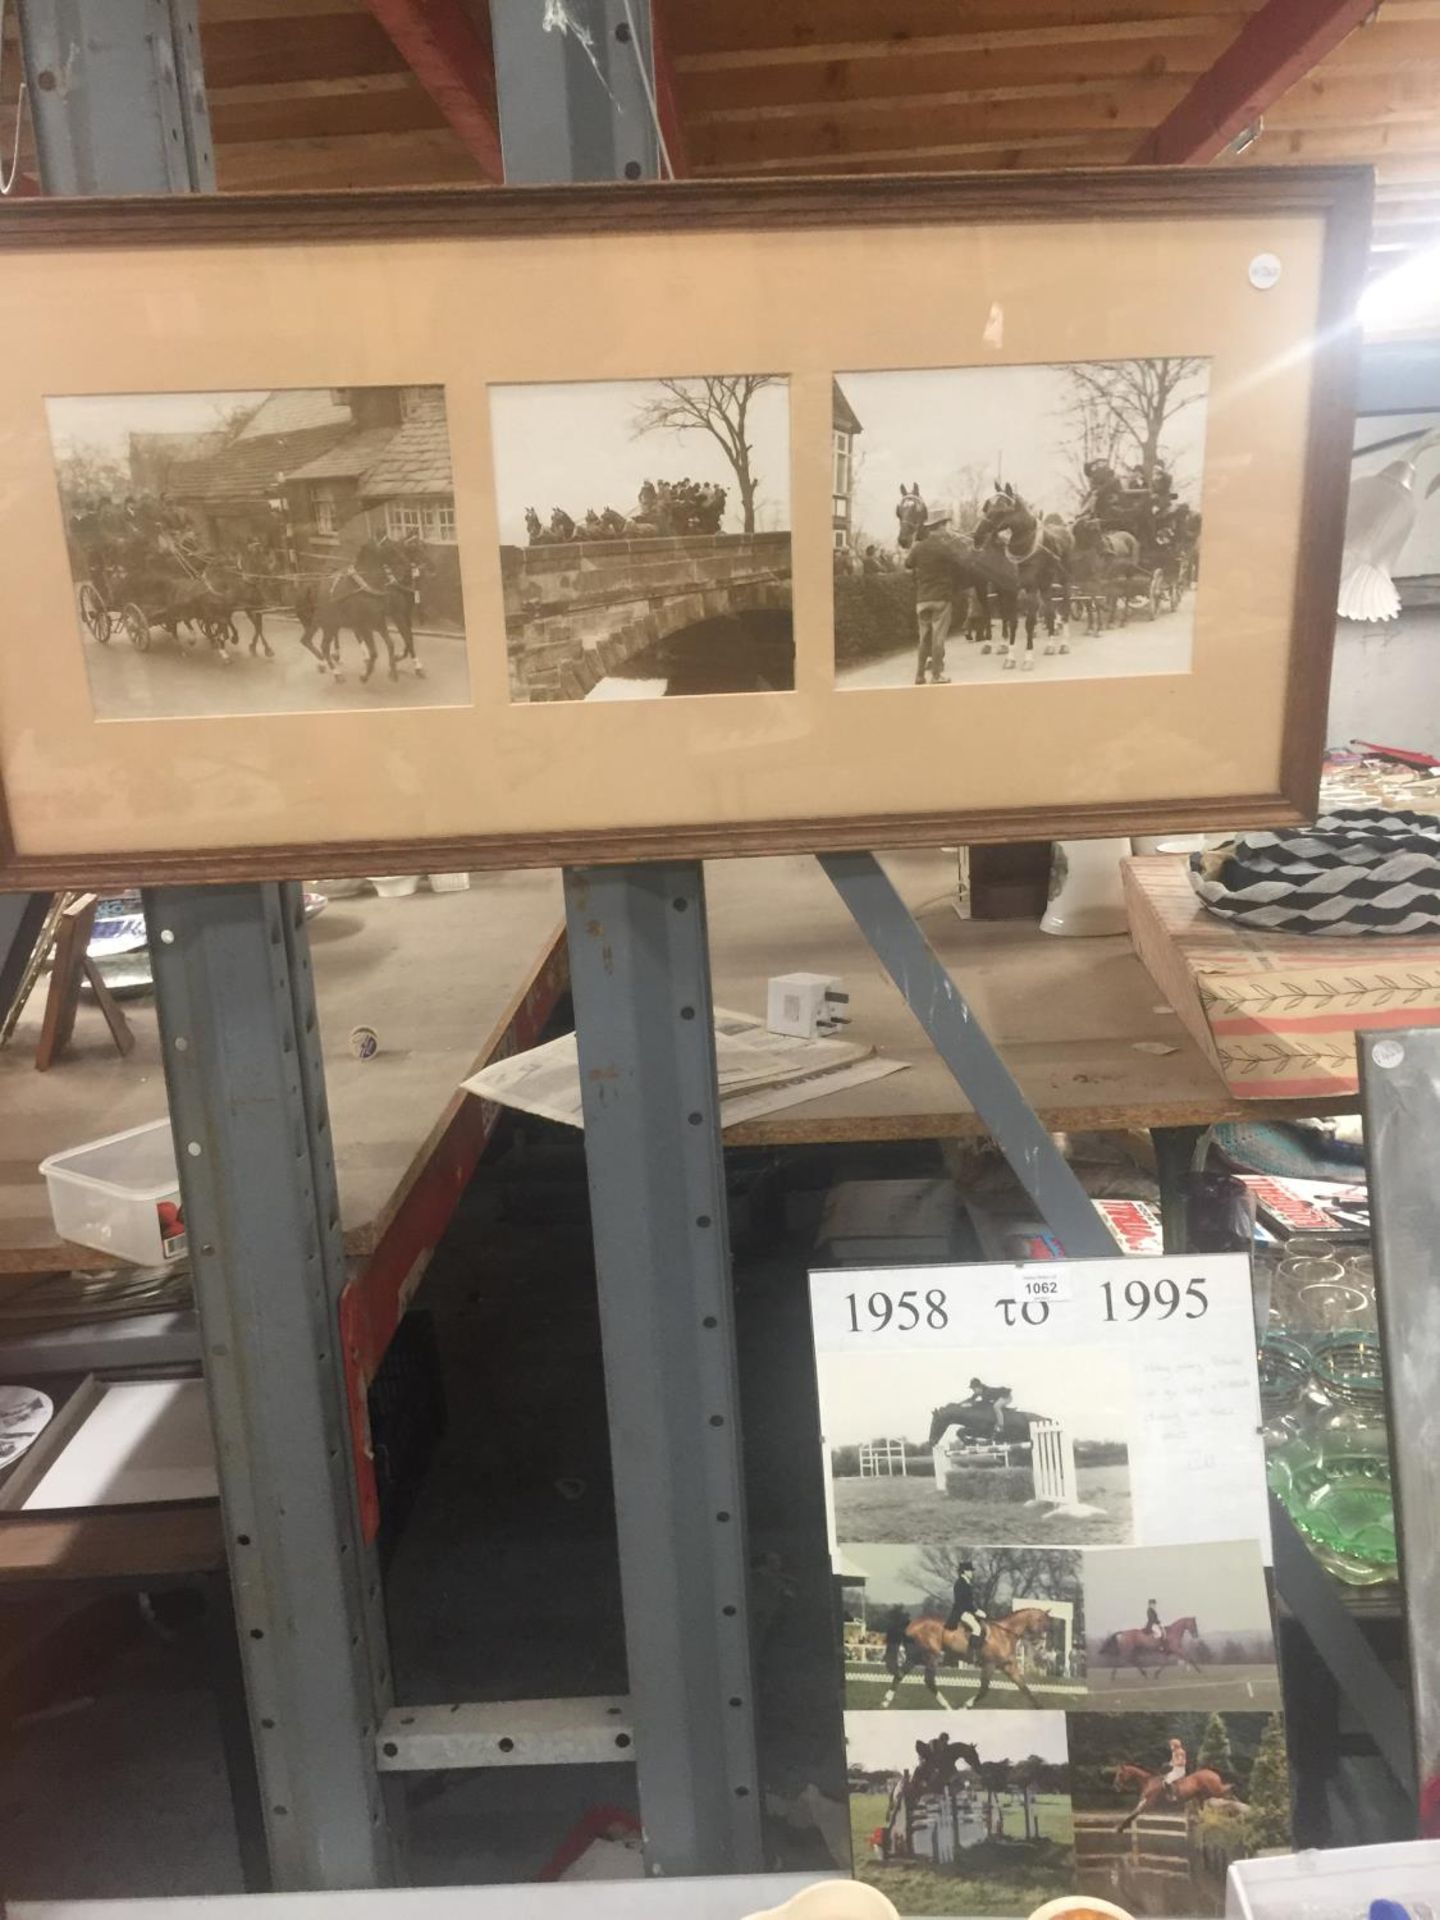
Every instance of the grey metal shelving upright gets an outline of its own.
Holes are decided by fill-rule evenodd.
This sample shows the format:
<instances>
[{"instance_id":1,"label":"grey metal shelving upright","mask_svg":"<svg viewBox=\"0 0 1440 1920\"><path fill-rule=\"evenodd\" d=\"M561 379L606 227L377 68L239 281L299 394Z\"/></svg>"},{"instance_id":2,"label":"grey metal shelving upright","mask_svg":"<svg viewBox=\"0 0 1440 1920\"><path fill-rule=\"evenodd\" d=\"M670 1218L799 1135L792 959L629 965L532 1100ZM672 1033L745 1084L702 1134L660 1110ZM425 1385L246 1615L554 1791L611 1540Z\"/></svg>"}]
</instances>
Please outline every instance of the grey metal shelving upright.
<instances>
[{"instance_id":1,"label":"grey metal shelving upright","mask_svg":"<svg viewBox=\"0 0 1440 1920\"><path fill-rule=\"evenodd\" d=\"M378 1570L359 1523L335 1315L344 1269L314 996L298 886L274 884L156 890L146 894L168 1088L190 1238L197 1312L216 1443L233 1594L272 1874L277 1888L382 1885L392 1874L394 1828L373 1742L389 1693ZM215 189L196 0L26 0L20 28L43 188L50 193L144 194Z\"/></svg>"},{"instance_id":2,"label":"grey metal shelving upright","mask_svg":"<svg viewBox=\"0 0 1440 1920\"><path fill-rule=\"evenodd\" d=\"M432 1716L392 1714L379 1581L358 1521L334 1315L344 1268L307 938L293 884L155 890L146 897L249 1705L276 1886L300 1888L381 1885L401 1874L397 1802L378 1769L483 1764L492 1720L460 1709L437 1745ZM569 871L564 886L579 1044L632 1693L629 1702L516 1716L534 1735L535 1758L616 1758L608 1714L632 1734L649 1870L670 1873L755 1871L762 1863L748 1621L741 1443L702 872L697 861ZM22 31L42 174L50 192L165 192L213 188L195 0L25 0ZM648 0L491 0L502 139L511 180L636 179L656 174ZM1108 1232L873 856L844 853L823 862L851 912L1072 1256L1112 1253ZM1340 1667L1359 1636L1331 1604L1327 1646ZM1351 1691L1388 1684L1352 1661Z\"/></svg>"}]
</instances>

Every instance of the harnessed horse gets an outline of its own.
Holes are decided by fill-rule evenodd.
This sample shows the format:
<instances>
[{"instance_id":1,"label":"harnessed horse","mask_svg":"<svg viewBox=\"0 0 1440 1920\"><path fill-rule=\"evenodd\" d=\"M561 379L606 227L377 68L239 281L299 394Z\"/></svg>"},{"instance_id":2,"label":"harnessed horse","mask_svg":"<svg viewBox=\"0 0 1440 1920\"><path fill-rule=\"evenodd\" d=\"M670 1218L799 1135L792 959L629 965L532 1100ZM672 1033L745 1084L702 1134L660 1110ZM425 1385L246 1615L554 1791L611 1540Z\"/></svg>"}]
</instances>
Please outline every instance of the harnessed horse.
<instances>
[{"instance_id":1,"label":"harnessed horse","mask_svg":"<svg viewBox=\"0 0 1440 1920\"><path fill-rule=\"evenodd\" d=\"M1042 521L1008 482L986 502L976 534L977 547L988 550L1006 540L1009 558L1017 570L1026 629L1027 667L1031 665L1038 616L1043 608L1047 634L1053 640L1057 632L1056 597L1061 619L1069 619L1069 585L1068 562L1074 543L1068 529L1053 520ZM1012 646L1018 636L1018 622L1009 624L1004 637ZM1047 647L1047 652L1068 651L1068 644Z\"/></svg>"},{"instance_id":2,"label":"harnessed horse","mask_svg":"<svg viewBox=\"0 0 1440 1920\"><path fill-rule=\"evenodd\" d=\"M337 681L343 678L338 651L341 626L348 626L367 654L367 661L360 684L370 681L378 660L377 638L383 640L388 654L390 680L398 679L395 648L385 618L394 583L383 562L362 554L352 565L332 577L319 592L302 585L296 593L296 612L302 624L300 643L316 658L318 671L327 672ZM313 644L318 631L320 646Z\"/></svg>"}]
</instances>

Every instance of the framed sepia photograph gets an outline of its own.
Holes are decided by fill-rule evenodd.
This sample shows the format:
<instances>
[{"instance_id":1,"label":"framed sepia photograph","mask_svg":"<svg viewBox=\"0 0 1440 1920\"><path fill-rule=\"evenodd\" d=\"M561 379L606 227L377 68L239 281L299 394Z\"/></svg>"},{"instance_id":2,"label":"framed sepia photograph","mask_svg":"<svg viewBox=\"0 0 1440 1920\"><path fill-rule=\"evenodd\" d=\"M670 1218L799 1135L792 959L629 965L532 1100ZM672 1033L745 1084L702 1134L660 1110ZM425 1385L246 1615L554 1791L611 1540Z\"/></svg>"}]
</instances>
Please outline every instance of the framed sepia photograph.
<instances>
[{"instance_id":1,"label":"framed sepia photograph","mask_svg":"<svg viewBox=\"0 0 1440 1920\"><path fill-rule=\"evenodd\" d=\"M10 888L467 868L1251 825L1302 818L1316 799L1352 437L1351 397L1372 185L1360 169L1246 169L686 183L656 186L11 202L0 209L8 347L0 379L8 483L0 504L0 883Z\"/></svg>"},{"instance_id":2,"label":"framed sepia photograph","mask_svg":"<svg viewBox=\"0 0 1440 1920\"><path fill-rule=\"evenodd\" d=\"M836 432L848 434L843 542L835 544L835 684L842 689L991 682L1016 669L1066 679L1190 672L1199 564L1209 362L1179 355L1115 361L850 374L836 380Z\"/></svg>"},{"instance_id":3,"label":"framed sepia photograph","mask_svg":"<svg viewBox=\"0 0 1440 1920\"><path fill-rule=\"evenodd\" d=\"M46 407L83 652L97 720L334 711L384 704L467 705L470 699L451 461L443 391L438 386L47 397Z\"/></svg>"}]
</instances>

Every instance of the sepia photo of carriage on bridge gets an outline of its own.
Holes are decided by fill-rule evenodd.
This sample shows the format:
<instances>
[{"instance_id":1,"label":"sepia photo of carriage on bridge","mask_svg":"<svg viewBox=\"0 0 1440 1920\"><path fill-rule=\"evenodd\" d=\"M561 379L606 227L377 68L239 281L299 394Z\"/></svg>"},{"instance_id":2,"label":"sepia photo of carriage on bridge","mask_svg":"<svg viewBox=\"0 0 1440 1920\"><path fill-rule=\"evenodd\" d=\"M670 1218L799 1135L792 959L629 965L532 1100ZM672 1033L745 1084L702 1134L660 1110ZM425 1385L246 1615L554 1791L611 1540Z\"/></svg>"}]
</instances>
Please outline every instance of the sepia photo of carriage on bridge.
<instances>
[{"instance_id":1,"label":"sepia photo of carriage on bridge","mask_svg":"<svg viewBox=\"0 0 1440 1920\"><path fill-rule=\"evenodd\" d=\"M747 374L490 388L490 400L511 699L518 702L632 699L793 689L795 648L792 618L788 382L780 376Z\"/></svg>"},{"instance_id":2,"label":"sepia photo of carriage on bridge","mask_svg":"<svg viewBox=\"0 0 1440 1920\"><path fill-rule=\"evenodd\" d=\"M827 1457L832 1539L843 1549L864 1542L1072 1547L1128 1543L1134 1538L1130 1476L1133 1388L1126 1357L1099 1349L1087 1351L1083 1372L1060 1353L993 1351L820 1356L819 1380Z\"/></svg>"},{"instance_id":3,"label":"sepia photo of carriage on bridge","mask_svg":"<svg viewBox=\"0 0 1440 1920\"><path fill-rule=\"evenodd\" d=\"M1201 556L1201 489L1210 368L1203 358L1171 357L1067 364L844 374L835 382L834 571L836 681L841 688L986 682L1020 671L1067 679L1188 672Z\"/></svg>"},{"instance_id":4,"label":"sepia photo of carriage on bridge","mask_svg":"<svg viewBox=\"0 0 1440 1920\"><path fill-rule=\"evenodd\" d=\"M470 699L448 426L442 388L418 386L66 396L46 402L62 513L93 705L100 719L329 710L348 706L464 704Z\"/></svg>"}]
</instances>

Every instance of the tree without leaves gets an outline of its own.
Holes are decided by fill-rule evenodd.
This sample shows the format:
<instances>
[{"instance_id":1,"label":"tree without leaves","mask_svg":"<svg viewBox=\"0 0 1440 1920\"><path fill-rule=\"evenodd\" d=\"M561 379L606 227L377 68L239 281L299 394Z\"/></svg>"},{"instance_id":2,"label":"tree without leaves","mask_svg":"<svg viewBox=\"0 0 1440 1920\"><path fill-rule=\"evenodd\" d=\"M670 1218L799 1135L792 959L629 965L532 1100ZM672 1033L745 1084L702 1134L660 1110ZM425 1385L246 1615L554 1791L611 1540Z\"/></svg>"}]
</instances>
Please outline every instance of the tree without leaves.
<instances>
[{"instance_id":1,"label":"tree without leaves","mask_svg":"<svg viewBox=\"0 0 1440 1920\"><path fill-rule=\"evenodd\" d=\"M1148 484L1159 461L1166 427L1184 410L1205 400L1207 361L1198 357L1177 356L1160 358L1074 364L1067 368L1072 385L1071 412L1077 426L1094 437L1101 451L1089 456L1114 460L1123 446L1131 446Z\"/></svg>"},{"instance_id":2,"label":"tree without leaves","mask_svg":"<svg viewBox=\"0 0 1440 1920\"><path fill-rule=\"evenodd\" d=\"M752 449L747 438L748 412L757 392L780 383L779 377L767 375L658 380L659 395L637 407L631 430L633 438L660 431L707 433L716 441L735 475L744 533L755 533L755 501L758 482L751 465Z\"/></svg>"},{"instance_id":3,"label":"tree without leaves","mask_svg":"<svg viewBox=\"0 0 1440 1920\"><path fill-rule=\"evenodd\" d=\"M1091 488L1084 468L1090 461L1101 460L1113 466L1118 459L1125 440L1125 430L1110 409L1091 391L1074 391L1066 408L1071 430L1067 451L1073 463L1072 482L1076 503L1082 502Z\"/></svg>"},{"instance_id":4,"label":"tree without leaves","mask_svg":"<svg viewBox=\"0 0 1440 1920\"><path fill-rule=\"evenodd\" d=\"M1079 1600L1078 1555L1041 1548L1015 1548L965 1549L936 1543L920 1549L916 1563L903 1576L918 1585L926 1585L937 1598L944 1596L946 1606L961 1564L967 1562L974 1567L973 1586L981 1609L991 1614L1008 1612L1013 1601ZM1077 1608L1076 1635L1083 1630Z\"/></svg>"},{"instance_id":5,"label":"tree without leaves","mask_svg":"<svg viewBox=\"0 0 1440 1920\"><path fill-rule=\"evenodd\" d=\"M90 448L81 448L59 457L55 462L59 488L63 498L70 504L83 495L99 494L116 501L131 489L132 481L127 467L115 459Z\"/></svg>"}]
</instances>

